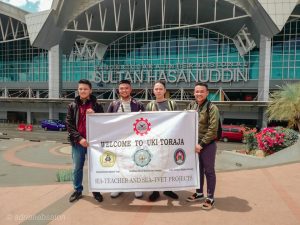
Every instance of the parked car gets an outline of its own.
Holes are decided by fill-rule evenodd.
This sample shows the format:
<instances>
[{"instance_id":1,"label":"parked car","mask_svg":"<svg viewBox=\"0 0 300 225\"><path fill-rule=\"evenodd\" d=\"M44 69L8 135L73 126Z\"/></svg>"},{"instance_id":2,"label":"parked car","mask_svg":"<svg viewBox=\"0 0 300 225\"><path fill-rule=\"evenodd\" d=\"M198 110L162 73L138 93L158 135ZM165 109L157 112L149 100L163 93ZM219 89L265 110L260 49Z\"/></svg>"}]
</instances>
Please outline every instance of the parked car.
<instances>
[{"instance_id":1,"label":"parked car","mask_svg":"<svg viewBox=\"0 0 300 225\"><path fill-rule=\"evenodd\" d=\"M45 120L41 121L41 127L45 130L57 130L61 131L66 130L66 124L62 121L58 120L54 120L48 119L49 120Z\"/></svg>"},{"instance_id":2,"label":"parked car","mask_svg":"<svg viewBox=\"0 0 300 225\"><path fill-rule=\"evenodd\" d=\"M234 141L245 142L243 135L245 128L237 125L222 125L222 136L221 140L225 141L223 142Z\"/></svg>"}]
</instances>

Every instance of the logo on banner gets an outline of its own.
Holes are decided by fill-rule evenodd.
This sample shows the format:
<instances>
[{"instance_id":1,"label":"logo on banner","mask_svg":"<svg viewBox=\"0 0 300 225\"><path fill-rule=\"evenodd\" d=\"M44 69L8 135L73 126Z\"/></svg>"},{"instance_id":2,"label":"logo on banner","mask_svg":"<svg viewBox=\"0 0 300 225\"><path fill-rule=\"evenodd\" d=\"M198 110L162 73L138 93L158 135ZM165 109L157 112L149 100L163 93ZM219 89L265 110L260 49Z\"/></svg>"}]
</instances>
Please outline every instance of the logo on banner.
<instances>
[{"instance_id":1,"label":"logo on banner","mask_svg":"<svg viewBox=\"0 0 300 225\"><path fill-rule=\"evenodd\" d=\"M181 165L184 164L186 157L186 155L183 149L180 148L178 149L174 152L174 160L177 165Z\"/></svg>"},{"instance_id":2,"label":"logo on banner","mask_svg":"<svg viewBox=\"0 0 300 225\"><path fill-rule=\"evenodd\" d=\"M137 166L144 167L146 166L150 163L151 159L151 153L146 149L140 149L138 150L134 153L133 158L134 161Z\"/></svg>"},{"instance_id":3,"label":"logo on banner","mask_svg":"<svg viewBox=\"0 0 300 225\"><path fill-rule=\"evenodd\" d=\"M135 133L138 135L142 136L148 134L148 133L151 129L151 124L147 119L141 118L139 120L138 118L134 124L133 123Z\"/></svg>"},{"instance_id":4,"label":"logo on banner","mask_svg":"<svg viewBox=\"0 0 300 225\"><path fill-rule=\"evenodd\" d=\"M100 157L100 164L104 167L113 167L116 161L116 156L113 152L107 151L105 151Z\"/></svg>"}]
</instances>

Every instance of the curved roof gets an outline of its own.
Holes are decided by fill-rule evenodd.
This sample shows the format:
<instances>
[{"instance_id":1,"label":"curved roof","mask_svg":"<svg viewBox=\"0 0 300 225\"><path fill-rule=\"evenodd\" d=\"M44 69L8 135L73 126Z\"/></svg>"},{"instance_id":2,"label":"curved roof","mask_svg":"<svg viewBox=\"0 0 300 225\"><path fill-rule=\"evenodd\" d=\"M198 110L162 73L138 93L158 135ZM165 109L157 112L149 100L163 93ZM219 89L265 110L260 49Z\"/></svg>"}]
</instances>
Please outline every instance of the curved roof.
<instances>
[{"instance_id":1,"label":"curved roof","mask_svg":"<svg viewBox=\"0 0 300 225\"><path fill-rule=\"evenodd\" d=\"M69 51L71 47L70 41L75 41L78 36L87 38L105 45L108 45L114 41L127 33L138 32L148 27L152 27L167 24L174 24L178 27L187 26L202 26L234 39L238 35L240 31L246 27L246 31L256 44L259 45L260 35L271 37L280 31L299 2L299 0L273 0L271 4L269 0L220 0L216 1L210 0L187 0L183 1L169 0L89 0L82 1L80 0L53 0L51 10L46 14L35 16L26 16L26 18L33 18L38 21L44 21L42 25L40 22L39 28L29 29L30 36L35 36L30 40L34 46L42 48L49 49L56 44L62 44L63 53ZM36 34L31 34L33 29ZM285 9L278 10L283 7Z\"/></svg>"},{"instance_id":2,"label":"curved roof","mask_svg":"<svg viewBox=\"0 0 300 225\"><path fill-rule=\"evenodd\" d=\"M25 15L29 13L21 9L6 3L2 2L0 2L0 16L5 15L5 16L13 18L21 22L25 23Z\"/></svg>"}]
</instances>

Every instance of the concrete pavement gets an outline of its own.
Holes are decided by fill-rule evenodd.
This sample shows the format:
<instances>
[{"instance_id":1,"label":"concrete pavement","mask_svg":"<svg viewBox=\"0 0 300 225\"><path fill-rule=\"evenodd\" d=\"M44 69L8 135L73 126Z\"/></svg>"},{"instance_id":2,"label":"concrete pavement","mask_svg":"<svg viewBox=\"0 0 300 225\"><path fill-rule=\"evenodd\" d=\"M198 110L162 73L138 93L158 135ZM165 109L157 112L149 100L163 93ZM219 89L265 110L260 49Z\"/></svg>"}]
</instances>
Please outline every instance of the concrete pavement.
<instances>
[{"instance_id":1,"label":"concrete pavement","mask_svg":"<svg viewBox=\"0 0 300 225\"><path fill-rule=\"evenodd\" d=\"M217 179L216 200L215 209L208 211L204 211L199 207L200 202L189 203L184 200L192 194L193 190L178 192L180 200L172 200L162 195L159 201L153 203L148 201L149 193L144 193L143 199L135 199L133 193L125 193L116 199L111 199L108 193L104 193L104 201L100 203L96 202L90 194L86 192L88 182L84 179L85 189L84 198L74 203L69 203L68 199L73 190L70 182L62 183L56 183L55 174L59 168L71 168L71 158L66 149L67 145L53 142L34 142L18 140L0 140L0 225L15 224L90 224L113 225L169 225L216 224L233 225L237 224L262 225L295 225L300 224L300 163L291 164L260 169L229 172L217 172Z\"/></svg>"}]
</instances>

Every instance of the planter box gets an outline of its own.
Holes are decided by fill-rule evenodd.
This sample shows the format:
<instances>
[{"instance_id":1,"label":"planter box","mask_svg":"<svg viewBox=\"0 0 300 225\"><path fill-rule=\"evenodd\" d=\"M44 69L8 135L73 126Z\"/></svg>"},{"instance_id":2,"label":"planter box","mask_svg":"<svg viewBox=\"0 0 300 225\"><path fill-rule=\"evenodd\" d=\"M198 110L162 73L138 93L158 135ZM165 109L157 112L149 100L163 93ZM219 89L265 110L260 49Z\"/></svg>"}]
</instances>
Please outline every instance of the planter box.
<instances>
[{"instance_id":1,"label":"planter box","mask_svg":"<svg viewBox=\"0 0 300 225\"><path fill-rule=\"evenodd\" d=\"M283 164L291 163L296 162L300 162L300 136L298 141L293 145L278 152L263 158L258 157L239 153L230 151L223 151L217 154L216 161L216 171L226 171L246 169L251 169L267 167Z\"/></svg>"}]
</instances>

